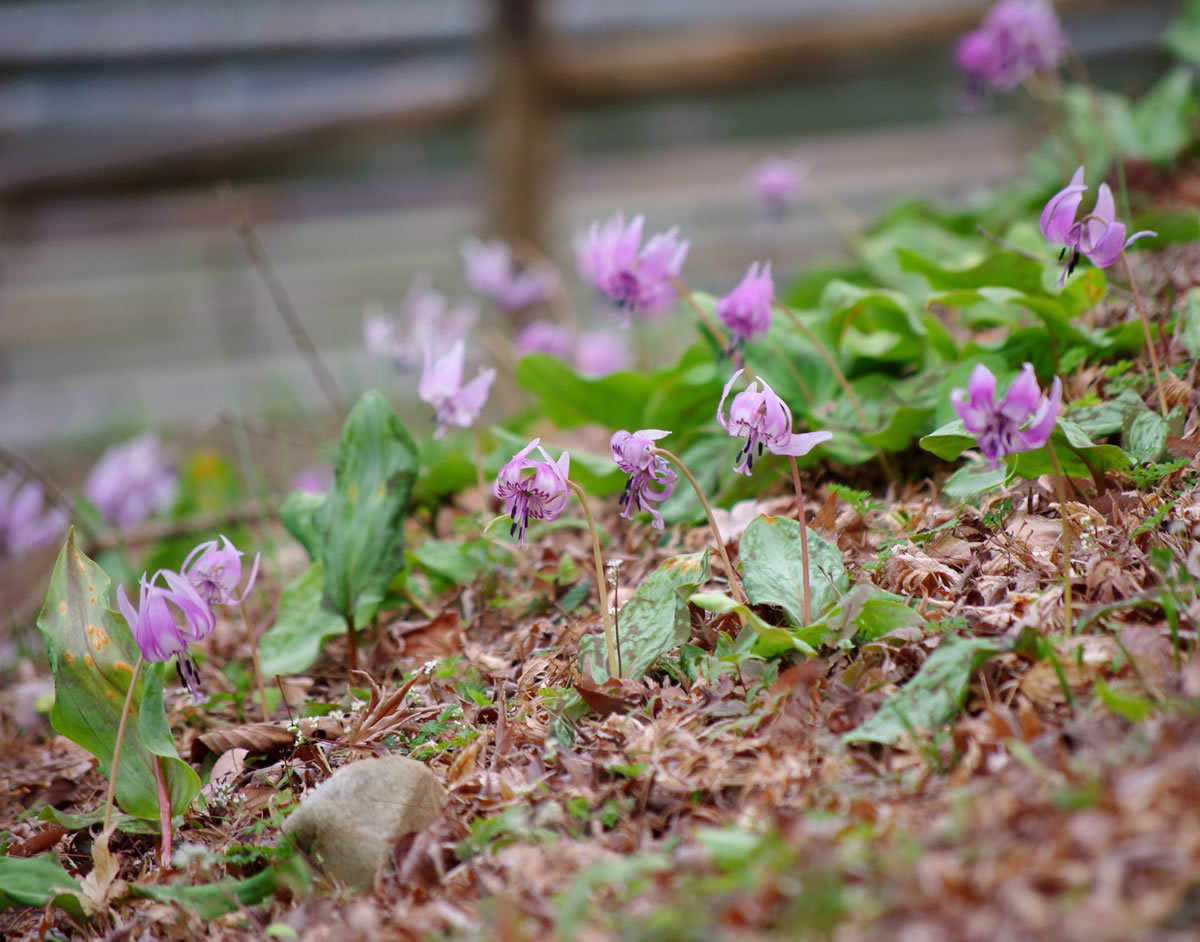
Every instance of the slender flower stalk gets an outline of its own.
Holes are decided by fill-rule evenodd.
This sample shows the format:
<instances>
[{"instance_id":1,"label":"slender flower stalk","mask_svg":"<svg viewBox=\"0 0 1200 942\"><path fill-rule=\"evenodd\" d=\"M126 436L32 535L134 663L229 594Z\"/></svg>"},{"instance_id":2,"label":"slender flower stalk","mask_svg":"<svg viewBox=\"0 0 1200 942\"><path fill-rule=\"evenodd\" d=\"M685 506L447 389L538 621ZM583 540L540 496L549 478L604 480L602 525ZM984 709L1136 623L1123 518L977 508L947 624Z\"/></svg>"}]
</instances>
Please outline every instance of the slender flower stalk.
<instances>
[{"instance_id":1,"label":"slender flower stalk","mask_svg":"<svg viewBox=\"0 0 1200 942\"><path fill-rule=\"evenodd\" d=\"M619 679L621 675L621 663L618 644L609 610L607 583L604 572L604 563L597 529L585 494L581 487L568 479L566 485L576 495L583 510L591 534L596 580L608 658L609 675Z\"/></svg>"},{"instance_id":2,"label":"slender flower stalk","mask_svg":"<svg viewBox=\"0 0 1200 942\"><path fill-rule=\"evenodd\" d=\"M1058 495L1060 516L1062 527L1062 544L1061 553L1063 577L1064 629L1068 637L1073 631L1071 556L1071 532L1067 509L1067 497L1065 487L1065 477L1053 447L1047 442L1046 447L1054 472Z\"/></svg>"},{"instance_id":3,"label":"slender flower stalk","mask_svg":"<svg viewBox=\"0 0 1200 942\"><path fill-rule=\"evenodd\" d=\"M789 459L796 496L797 519L800 530L803 586L802 613L806 625L812 624L810 572L806 514L802 488L797 461L795 457L789 455Z\"/></svg>"},{"instance_id":4,"label":"slender flower stalk","mask_svg":"<svg viewBox=\"0 0 1200 942\"><path fill-rule=\"evenodd\" d=\"M140 655L131 673L128 687L117 729L106 797L102 833L102 838L107 845L107 835L111 833L111 821L115 798L115 791L123 743L134 692L146 656Z\"/></svg>"},{"instance_id":5,"label":"slender flower stalk","mask_svg":"<svg viewBox=\"0 0 1200 942\"><path fill-rule=\"evenodd\" d=\"M170 864L172 856L173 834L171 808L169 793L167 788L162 756L154 755L151 761L152 770L155 780L160 816L160 865L165 867Z\"/></svg>"},{"instance_id":6,"label":"slender flower stalk","mask_svg":"<svg viewBox=\"0 0 1200 942\"><path fill-rule=\"evenodd\" d=\"M723 349L728 345L725 334L699 304L685 282L679 276L675 276L670 279L671 284L680 298L684 300L687 305L710 332Z\"/></svg>"},{"instance_id":7,"label":"slender flower stalk","mask_svg":"<svg viewBox=\"0 0 1200 942\"><path fill-rule=\"evenodd\" d=\"M749 602L740 583L738 576L730 560L710 503L694 476L678 456L664 449L655 447L650 454L654 456L660 456L672 462L688 480L698 497L704 510L725 568L732 592L739 603L748 606Z\"/></svg>"},{"instance_id":8,"label":"slender flower stalk","mask_svg":"<svg viewBox=\"0 0 1200 942\"><path fill-rule=\"evenodd\" d=\"M253 670L260 699L263 722L270 722L270 712L265 691L264 681L260 663L256 632L251 621L244 601L239 603L244 623L246 628L250 646Z\"/></svg>"},{"instance_id":9,"label":"slender flower stalk","mask_svg":"<svg viewBox=\"0 0 1200 942\"><path fill-rule=\"evenodd\" d=\"M1146 346L1150 359L1160 405L1161 412L1164 419L1168 416L1169 411L1161 376L1161 371L1156 348L1151 336L1148 317L1141 298L1134 274L1126 253L1122 251L1120 256L1127 275L1135 303L1141 322Z\"/></svg>"}]
</instances>

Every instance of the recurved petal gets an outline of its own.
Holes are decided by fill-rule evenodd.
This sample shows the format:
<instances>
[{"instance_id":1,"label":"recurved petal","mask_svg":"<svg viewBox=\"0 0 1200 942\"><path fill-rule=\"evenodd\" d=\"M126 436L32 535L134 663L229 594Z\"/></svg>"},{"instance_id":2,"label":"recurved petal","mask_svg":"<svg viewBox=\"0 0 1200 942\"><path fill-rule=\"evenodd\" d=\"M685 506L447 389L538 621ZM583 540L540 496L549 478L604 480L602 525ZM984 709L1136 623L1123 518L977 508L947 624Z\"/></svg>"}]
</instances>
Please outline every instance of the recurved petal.
<instances>
[{"instance_id":1,"label":"recurved petal","mask_svg":"<svg viewBox=\"0 0 1200 942\"><path fill-rule=\"evenodd\" d=\"M832 433L828 431L817 431L790 435L786 441L767 442L768 449L774 454L799 457L806 454L818 445L832 438Z\"/></svg>"},{"instance_id":2,"label":"recurved petal","mask_svg":"<svg viewBox=\"0 0 1200 942\"><path fill-rule=\"evenodd\" d=\"M727 430L729 430L729 425L723 414L726 400L733 386L742 374L743 370L740 369L735 372L724 386L717 412L717 420L720 425Z\"/></svg>"},{"instance_id":3,"label":"recurved petal","mask_svg":"<svg viewBox=\"0 0 1200 942\"><path fill-rule=\"evenodd\" d=\"M1060 378L1054 377L1048 396L1044 398L1034 414L1028 427L1017 432L1017 437L1022 446L1022 450L1031 450L1042 447L1049 439L1056 424L1061 403L1062 386Z\"/></svg>"},{"instance_id":4,"label":"recurved petal","mask_svg":"<svg viewBox=\"0 0 1200 942\"><path fill-rule=\"evenodd\" d=\"M1050 199L1043 210L1040 219L1040 228L1046 238L1055 244L1065 244L1084 192L1088 188L1083 182L1083 167L1079 167L1073 176L1069 184Z\"/></svg>"},{"instance_id":5,"label":"recurved petal","mask_svg":"<svg viewBox=\"0 0 1200 942\"><path fill-rule=\"evenodd\" d=\"M1025 363L1020 374L1010 385L1004 400L1001 402L997 411L1014 423L1022 423L1032 415L1038 407L1042 396L1034 370L1030 363Z\"/></svg>"},{"instance_id":6,"label":"recurved petal","mask_svg":"<svg viewBox=\"0 0 1200 942\"><path fill-rule=\"evenodd\" d=\"M1119 222L1115 222L1108 226L1097 241L1089 248L1081 247L1083 252L1096 267L1107 268L1119 259L1125 245L1126 226Z\"/></svg>"}]
</instances>

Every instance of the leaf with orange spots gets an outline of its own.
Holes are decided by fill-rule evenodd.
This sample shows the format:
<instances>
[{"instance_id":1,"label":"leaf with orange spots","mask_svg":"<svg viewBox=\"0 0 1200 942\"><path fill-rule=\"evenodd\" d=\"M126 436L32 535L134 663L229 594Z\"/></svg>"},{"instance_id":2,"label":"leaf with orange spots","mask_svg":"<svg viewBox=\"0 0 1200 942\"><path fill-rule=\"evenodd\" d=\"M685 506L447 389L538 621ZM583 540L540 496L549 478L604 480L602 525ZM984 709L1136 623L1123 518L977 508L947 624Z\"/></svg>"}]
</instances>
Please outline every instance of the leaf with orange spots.
<instances>
[{"instance_id":1,"label":"leaf with orange spots","mask_svg":"<svg viewBox=\"0 0 1200 942\"><path fill-rule=\"evenodd\" d=\"M54 729L92 753L99 761L102 773L109 774L120 713L139 654L133 635L121 616L110 610L110 581L103 571L76 547L72 530L58 559L37 625L46 645L55 684L55 701L50 717ZM178 758L163 707L163 664L150 664L142 673L133 697L118 775L116 795L120 808L133 816L154 819L159 815L155 780L151 763L162 757L173 813L183 812L201 787L197 774Z\"/></svg>"}]
</instances>

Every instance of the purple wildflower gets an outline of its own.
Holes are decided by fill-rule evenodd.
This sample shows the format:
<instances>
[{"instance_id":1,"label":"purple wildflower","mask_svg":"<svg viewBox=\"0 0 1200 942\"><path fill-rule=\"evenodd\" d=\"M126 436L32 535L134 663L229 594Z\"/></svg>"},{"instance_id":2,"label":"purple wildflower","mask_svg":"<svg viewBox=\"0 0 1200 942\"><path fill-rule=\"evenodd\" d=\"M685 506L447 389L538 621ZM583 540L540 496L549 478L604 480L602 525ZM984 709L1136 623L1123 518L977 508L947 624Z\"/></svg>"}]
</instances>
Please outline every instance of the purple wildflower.
<instances>
[{"instance_id":1,"label":"purple wildflower","mask_svg":"<svg viewBox=\"0 0 1200 942\"><path fill-rule=\"evenodd\" d=\"M629 363L629 354L623 336L611 330L591 330L580 333L576 346L574 358L575 367L580 374L589 377L602 377L627 367Z\"/></svg>"},{"instance_id":2,"label":"purple wildflower","mask_svg":"<svg viewBox=\"0 0 1200 942\"><path fill-rule=\"evenodd\" d=\"M526 528L530 519L555 520L567 506L570 494L568 486L569 454L564 451L555 463L540 445L540 439L536 438L500 468L493 490L494 495L505 503L505 512L512 520L510 535L518 534L519 544L523 547ZM527 457L536 447L545 460L538 461Z\"/></svg>"},{"instance_id":3,"label":"purple wildflower","mask_svg":"<svg viewBox=\"0 0 1200 942\"><path fill-rule=\"evenodd\" d=\"M325 493L329 488L333 479L333 469L329 464L320 463L300 469L292 477L290 483L290 490L312 493Z\"/></svg>"},{"instance_id":4,"label":"purple wildflower","mask_svg":"<svg viewBox=\"0 0 1200 942\"><path fill-rule=\"evenodd\" d=\"M613 435L610 444L613 460L629 477L621 497L624 508L620 516L631 520L633 510L644 510L650 513L655 528L664 529L662 514L648 502L665 500L671 493L678 476L661 455L652 455L656 441L668 435L669 431L654 429L645 429L631 433L623 429Z\"/></svg>"},{"instance_id":5,"label":"purple wildflower","mask_svg":"<svg viewBox=\"0 0 1200 942\"><path fill-rule=\"evenodd\" d=\"M739 284L730 293L716 300L715 310L717 315L732 331L734 348L765 337L770 325L771 309L774 287L771 275L771 262L767 261L761 265L757 262L752 264Z\"/></svg>"},{"instance_id":6,"label":"purple wildflower","mask_svg":"<svg viewBox=\"0 0 1200 942\"><path fill-rule=\"evenodd\" d=\"M522 329L514 341L514 347L520 354L541 353L562 358L568 355L571 343L570 331L565 327L553 321L543 319L531 322Z\"/></svg>"},{"instance_id":7,"label":"purple wildflower","mask_svg":"<svg viewBox=\"0 0 1200 942\"><path fill-rule=\"evenodd\" d=\"M988 86L1002 91L1012 89L1036 72L1056 70L1068 43L1052 9L1041 0L1002 0L990 9L979 27L961 38L956 46L955 57L958 65L967 73L970 96L976 98L981 87Z\"/></svg>"},{"instance_id":8,"label":"purple wildflower","mask_svg":"<svg viewBox=\"0 0 1200 942\"><path fill-rule=\"evenodd\" d=\"M137 609L130 603L123 584L118 587L117 595L118 607L129 625L141 653L148 660L154 662L165 661L178 654L179 673L191 692L196 703L202 702L197 669L187 650L189 643L197 642L209 636L215 628L215 617L208 605L188 580L179 574L168 570L161 570L149 581L144 573L139 582L140 591ZM178 623L172 605L183 617L182 625ZM166 588L157 584L160 575L167 582Z\"/></svg>"},{"instance_id":9,"label":"purple wildflower","mask_svg":"<svg viewBox=\"0 0 1200 942\"><path fill-rule=\"evenodd\" d=\"M1084 169L1079 167L1068 185L1049 200L1040 215L1040 226L1043 234L1050 242L1064 246L1059 255L1064 262L1063 270L1056 284L1062 285L1075 268L1081 255L1086 256L1099 268L1106 268L1119 259L1123 251L1140 238L1157 235L1154 231L1142 230L1126 238L1126 224L1115 221L1115 206L1112 192L1106 183L1100 184L1094 209L1083 220L1076 222L1075 217L1087 186L1083 183Z\"/></svg>"},{"instance_id":10,"label":"purple wildflower","mask_svg":"<svg viewBox=\"0 0 1200 942\"><path fill-rule=\"evenodd\" d=\"M591 282L624 313L623 325L628 326L633 312L648 318L664 314L672 307L675 297L673 279L679 277L690 243L678 240L678 227L652 237L639 252L645 218L639 214L626 226L623 213L618 211L605 222L594 221L585 234L576 239L577 264L580 274Z\"/></svg>"},{"instance_id":11,"label":"purple wildflower","mask_svg":"<svg viewBox=\"0 0 1200 942\"><path fill-rule=\"evenodd\" d=\"M178 486L173 457L152 433L146 433L107 450L90 472L83 486L83 493L109 524L123 529L135 525L154 513L168 509L174 502Z\"/></svg>"},{"instance_id":12,"label":"purple wildflower","mask_svg":"<svg viewBox=\"0 0 1200 942\"><path fill-rule=\"evenodd\" d=\"M202 543L194 548L185 559L181 571L202 599L210 605L239 605L244 601L256 579L261 554L257 554L244 589L240 595L236 594L242 575L242 554L223 534L220 539L224 545L219 547L215 540Z\"/></svg>"},{"instance_id":13,"label":"purple wildflower","mask_svg":"<svg viewBox=\"0 0 1200 942\"><path fill-rule=\"evenodd\" d=\"M1056 423L1061 401L1061 381L1055 376L1048 396L1042 395L1031 363L1025 363L1019 376L1011 383L1004 400L995 403L996 378L986 366L979 364L972 371L966 391L960 388L951 391L952 403L970 434L977 438L980 449L992 467L997 467L1004 456L1040 448L1049 440Z\"/></svg>"},{"instance_id":14,"label":"purple wildflower","mask_svg":"<svg viewBox=\"0 0 1200 942\"><path fill-rule=\"evenodd\" d=\"M50 542L64 531L69 523L69 516L65 509L56 505L45 508L43 487L35 481L25 479L14 469L0 477L0 555L16 555L40 548Z\"/></svg>"},{"instance_id":15,"label":"purple wildflower","mask_svg":"<svg viewBox=\"0 0 1200 942\"><path fill-rule=\"evenodd\" d=\"M799 195L810 168L788 159L779 157L771 157L760 161L752 167L749 176L749 184L769 216L780 217Z\"/></svg>"},{"instance_id":16,"label":"purple wildflower","mask_svg":"<svg viewBox=\"0 0 1200 942\"><path fill-rule=\"evenodd\" d=\"M519 270L508 244L500 238L484 242L469 238L462 247L467 281L475 291L491 299L502 309L508 312L514 312L548 300L558 289L558 279L554 271L544 265L534 264Z\"/></svg>"},{"instance_id":17,"label":"purple wildflower","mask_svg":"<svg viewBox=\"0 0 1200 942\"><path fill-rule=\"evenodd\" d=\"M434 363L428 346L425 352L425 363L418 387L419 398L434 407L434 421L438 424L433 438L441 438L450 424L465 428L472 425L486 402L496 374L495 369L482 369L474 379L463 386L462 381L465 353L464 344L460 339L446 355Z\"/></svg>"},{"instance_id":18,"label":"purple wildflower","mask_svg":"<svg viewBox=\"0 0 1200 942\"><path fill-rule=\"evenodd\" d=\"M731 403L728 420L724 416L724 404L733 386L744 370L738 369L724 387L717 413L717 422L733 436L746 438L746 443L738 454L738 462L733 470L750 476L755 457L761 457L764 448L777 455L802 456L819 444L832 438L832 433L825 431L796 434L792 432L792 414L788 407L761 377L754 381L744 390L736 395Z\"/></svg>"},{"instance_id":19,"label":"purple wildflower","mask_svg":"<svg viewBox=\"0 0 1200 942\"><path fill-rule=\"evenodd\" d=\"M402 302L398 318L387 314L379 304L369 304L364 311L363 343L368 354L394 361L400 367L410 369L421 364L424 350L428 345L437 355L466 335L476 318L476 312L465 306L450 308L444 295L430 288L428 279L418 278L413 281Z\"/></svg>"}]
</instances>

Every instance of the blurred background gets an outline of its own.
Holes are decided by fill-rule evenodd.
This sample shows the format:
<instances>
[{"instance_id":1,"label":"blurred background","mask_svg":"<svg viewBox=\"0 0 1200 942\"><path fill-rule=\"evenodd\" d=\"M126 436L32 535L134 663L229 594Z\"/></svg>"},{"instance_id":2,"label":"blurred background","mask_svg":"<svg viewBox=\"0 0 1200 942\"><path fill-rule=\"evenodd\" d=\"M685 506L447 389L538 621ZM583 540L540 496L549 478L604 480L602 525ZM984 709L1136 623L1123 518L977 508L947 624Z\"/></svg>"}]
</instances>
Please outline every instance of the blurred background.
<instances>
[{"instance_id":1,"label":"blurred background","mask_svg":"<svg viewBox=\"0 0 1200 942\"><path fill-rule=\"evenodd\" d=\"M498 234L536 244L561 267L579 308L590 313L594 302L573 274L572 235L615 209L646 213L648 233L678 224L693 246L684 271L693 287L724 293L755 258L772 258L781 285L814 260L841 252L837 212L867 220L902 194L968 199L973 190L1015 179L1036 132L1036 108L1021 91L964 111L962 78L952 63L954 39L976 25L990 4L965 0L425 0L3 0L0 4L0 439L7 448L38 451L152 425L202 424L230 411L275 415L327 407L236 228L245 213L313 341L348 396L373 383L415 384L368 359L361 349L364 305L398 308L414 276L426 275L453 299L465 296L459 248L466 236ZM1100 87L1138 93L1167 68L1158 37L1180 4L1163 0L1061 0L1056 5L1073 48ZM750 166L769 155L793 155L810 165L809 194L782 220L766 222L746 180Z\"/></svg>"}]
</instances>

